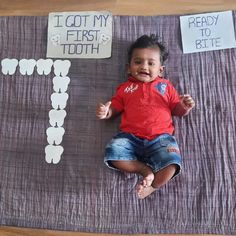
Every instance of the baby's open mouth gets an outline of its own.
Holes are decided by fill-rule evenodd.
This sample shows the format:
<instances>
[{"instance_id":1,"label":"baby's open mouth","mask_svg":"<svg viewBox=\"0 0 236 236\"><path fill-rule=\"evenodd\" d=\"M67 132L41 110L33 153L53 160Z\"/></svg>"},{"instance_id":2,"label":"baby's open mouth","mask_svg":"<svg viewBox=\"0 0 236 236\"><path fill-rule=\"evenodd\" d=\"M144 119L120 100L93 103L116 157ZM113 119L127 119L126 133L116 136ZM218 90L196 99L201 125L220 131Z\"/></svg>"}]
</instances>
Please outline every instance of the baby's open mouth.
<instances>
[{"instance_id":1,"label":"baby's open mouth","mask_svg":"<svg viewBox=\"0 0 236 236\"><path fill-rule=\"evenodd\" d=\"M144 75L149 76L150 74L146 72L139 72L140 75Z\"/></svg>"}]
</instances>

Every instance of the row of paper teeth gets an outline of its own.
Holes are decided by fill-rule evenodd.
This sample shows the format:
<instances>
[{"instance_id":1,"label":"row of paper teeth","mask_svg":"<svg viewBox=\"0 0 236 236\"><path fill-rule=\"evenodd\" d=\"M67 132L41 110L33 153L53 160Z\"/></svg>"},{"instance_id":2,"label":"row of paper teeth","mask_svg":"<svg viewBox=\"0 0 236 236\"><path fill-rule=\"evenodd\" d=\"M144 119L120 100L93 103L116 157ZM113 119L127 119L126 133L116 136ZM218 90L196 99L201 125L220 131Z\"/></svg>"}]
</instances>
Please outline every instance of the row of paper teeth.
<instances>
[{"instance_id":1,"label":"row of paper teeth","mask_svg":"<svg viewBox=\"0 0 236 236\"><path fill-rule=\"evenodd\" d=\"M49 111L49 122L51 126L46 131L48 144L45 148L45 158L47 163L58 164L65 149L60 145L62 141L65 131L64 127L63 129L64 120L67 114L65 110L69 96L66 92L68 88L70 82L70 78L66 76L69 70L71 63L67 60L63 61L59 60L56 60L53 65L54 67L54 73L57 75L53 79L53 88L54 92L51 96L52 105L53 109ZM59 76L58 71L63 71L63 73L60 73L63 76ZM66 66L66 70L62 70L62 66ZM60 67L57 70L57 66Z\"/></svg>"},{"instance_id":2,"label":"row of paper teeth","mask_svg":"<svg viewBox=\"0 0 236 236\"><path fill-rule=\"evenodd\" d=\"M69 96L68 93L66 93L68 86L70 82L70 78L68 77L63 77L57 76L53 78L53 88L55 92L51 95L51 99L53 110L52 108L49 112L49 122L51 126L46 131L47 136L47 140L49 144L45 148L45 154L46 154L45 158L47 163L49 163L58 164L61 158L61 156L64 150L64 148L60 145L62 141L65 131L66 130L62 127L64 123L64 120L67 114L65 110Z\"/></svg>"},{"instance_id":3,"label":"row of paper teeth","mask_svg":"<svg viewBox=\"0 0 236 236\"><path fill-rule=\"evenodd\" d=\"M12 59L8 58L4 58L1 62L2 69L2 73L5 75L14 75L18 66L19 66L19 70L22 75L32 75L36 66L37 73L40 75L49 75L53 67L54 71L54 74L58 76L65 76L68 74L69 70L71 64L69 60L55 60L54 63L52 59L40 59L36 61L35 59L22 59L18 61L18 60L14 58Z\"/></svg>"},{"instance_id":4,"label":"row of paper teeth","mask_svg":"<svg viewBox=\"0 0 236 236\"><path fill-rule=\"evenodd\" d=\"M53 108L49 112L49 122L51 126L46 130L47 140L49 144L45 148L45 159L47 163L51 163L56 164L61 160L61 156L64 152L64 148L60 145L62 141L65 130L62 126L63 126L65 118L67 114L65 110L64 110L67 104L68 96L66 92L68 88L70 82L70 78L66 76L68 74L71 63L69 60L58 60L54 61L50 59L40 59L37 61L33 59L22 59L18 61L17 59L12 59L6 58L1 61L2 69L2 73L5 75L14 75L18 64L20 68L20 73L23 75L33 75L35 64L37 67L37 71L39 75L46 75L50 74L52 66L54 69L54 74L56 75L53 79L53 87L54 93L51 94L51 102Z\"/></svg>"}]
</instances>

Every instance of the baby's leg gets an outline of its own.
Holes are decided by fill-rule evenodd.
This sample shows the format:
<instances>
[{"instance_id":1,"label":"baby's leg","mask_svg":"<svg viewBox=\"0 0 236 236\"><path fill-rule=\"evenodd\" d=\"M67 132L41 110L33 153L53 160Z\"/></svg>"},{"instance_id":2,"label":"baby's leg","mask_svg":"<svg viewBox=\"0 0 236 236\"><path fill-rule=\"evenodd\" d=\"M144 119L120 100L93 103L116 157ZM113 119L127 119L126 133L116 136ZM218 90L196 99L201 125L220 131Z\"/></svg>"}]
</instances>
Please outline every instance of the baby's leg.
<instances>
[{"instance_id":1,"label":"baby's leg","mask_svg":"<svg viewBox=\"0 0 236 236\"><path fill-rule=\"evenodd\" d=\"M158 188L164 185L172 178L175 173L177 169L177 165L173 164L170 165L164 168L156 173L153 181L151 185L152 186L145 187L141 185L137 186L137 193L139 198L142 199L143 199L148 196L152 193Z\"/></svg>"},{"instance_id":2,"label":"baby's leg","mask_svg":"<svg viewBox=\"0 0 236 236\"><path fill-rule=\"evenodd\" d=\"M158 188L166 184L173 176L178 174L180 170L181 166L181 157L178 145L174 136L166 134L163 134L150 142L146 148L146 153L148 157L144 161L154 170L156 170L154 175L155 175L154 179L150 187L144 188L142 185L138 186L137 191L138 197L142 199L148 196L152 193Z\"/></svg>"},{"instance_id":3,"label":"baby's leg","mask_svg":"<svg viewBox=\"0 0 236 236\"><path fill-rule=\"evenodd\" d=\"M142 185L144 187L152 186L151 185L154 179L154 175L151 168L149 167L145 164L139 161L135 160L131 161L112 161L112 165L118 169L122 171L128 172L131 173L137 173L143 176L143 179L141 183L139 184Z\"/></svg>"}]
</instances>

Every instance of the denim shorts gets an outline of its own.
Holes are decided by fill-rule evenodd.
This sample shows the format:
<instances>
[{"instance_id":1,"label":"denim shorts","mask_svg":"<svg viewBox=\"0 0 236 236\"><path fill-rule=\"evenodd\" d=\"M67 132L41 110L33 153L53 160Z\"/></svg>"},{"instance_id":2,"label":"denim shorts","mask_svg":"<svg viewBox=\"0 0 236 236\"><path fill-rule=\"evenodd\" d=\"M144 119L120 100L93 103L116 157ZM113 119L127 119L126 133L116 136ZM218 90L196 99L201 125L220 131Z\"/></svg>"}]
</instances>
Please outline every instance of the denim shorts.
<instances>
[{"instance_id":1,"label":"denim shorts","mask_svg":"<svg viewBox=\"0 0 236 236\"><path fill-rule=\"evenodd\" d=\"M104 161L107 166L113 169L117 169L112 165L111 161L132 161L137 160L144 163L153 169L153 173L157 172L171 164L176 164L178 167L173 177L179 174L181 169L181 157L178 145L174 136L167 134L163 134L152 140L143 139L135 136L129 133L119 132L107 145L105 149L105 156Z\"/></svg>"}]
</instances>

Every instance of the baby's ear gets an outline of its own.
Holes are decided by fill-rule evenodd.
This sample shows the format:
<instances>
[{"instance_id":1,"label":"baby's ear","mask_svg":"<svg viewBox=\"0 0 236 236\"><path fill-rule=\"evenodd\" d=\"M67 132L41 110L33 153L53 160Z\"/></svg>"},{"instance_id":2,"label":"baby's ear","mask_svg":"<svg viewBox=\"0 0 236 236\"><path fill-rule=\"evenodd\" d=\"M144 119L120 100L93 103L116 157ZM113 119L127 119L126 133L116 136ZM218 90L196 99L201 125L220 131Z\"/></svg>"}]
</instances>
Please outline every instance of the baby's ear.
<instances>
[{"instance_id":1,"label":"baby's ear","mask_svg":"<svg viewBox=\"0 0 236 236\"><path fill-rule=\"evenodd\" d=\"M161 66L160 69L160 73L163 73L165 68L165 66Z\"/></svg>"},{"instance_id":2,"label":"baby's ear","mask_svg":"<svg viewBox=\"0 0 236 236\"><path fill-rule=\"evenodd\" d=\"M159 75L161 77L163 77L165 66L161 66L160 68Z\"/></svg>"}]
</instances>

